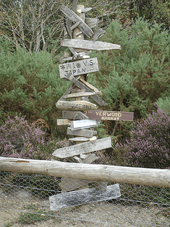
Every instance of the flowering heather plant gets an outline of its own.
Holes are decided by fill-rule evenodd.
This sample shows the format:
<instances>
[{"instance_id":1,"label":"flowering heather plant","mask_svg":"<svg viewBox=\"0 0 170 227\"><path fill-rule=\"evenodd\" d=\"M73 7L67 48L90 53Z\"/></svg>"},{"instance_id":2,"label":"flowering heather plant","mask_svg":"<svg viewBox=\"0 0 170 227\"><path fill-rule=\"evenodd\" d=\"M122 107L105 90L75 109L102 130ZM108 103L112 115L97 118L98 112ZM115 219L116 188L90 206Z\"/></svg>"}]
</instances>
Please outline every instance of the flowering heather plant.
<instances>
[{"instance_id":1,"label":"flowering heather plant","mask_svg":"<svg viewBox=\"0 0 170 227\"><path fill-rule=\"evenodd\" d=\"M51 159L52 157L52 152L56 149L61 147L66 146L66 140L61 141L49 140L47 143L45 140L45 132L41 130L41 128L34 125L29 125L27 121L22 117L21 118L17 117L16 116L13 120L9 117L8 119L3 126L0 127L0 144L1 142L0 151L0 155L3 156L17 158L39 159Z\"/></svg>"},{"instance_id":2,"label":"flowering heather plant","mask_svg":"<svg viewBox=\"0 0 170 227\"><path fill-rule=\"evenodd\" d=\"M151 114L150 114L148 118L136 124L135 128L131 132L132 136L130 140L126 140L125 144L116 143L116 149L121 150L125 150L124 157L126 165L142 167L149 168L170 168L170 117L164 112L159 109Z\"/></svg>"}]
</instances>

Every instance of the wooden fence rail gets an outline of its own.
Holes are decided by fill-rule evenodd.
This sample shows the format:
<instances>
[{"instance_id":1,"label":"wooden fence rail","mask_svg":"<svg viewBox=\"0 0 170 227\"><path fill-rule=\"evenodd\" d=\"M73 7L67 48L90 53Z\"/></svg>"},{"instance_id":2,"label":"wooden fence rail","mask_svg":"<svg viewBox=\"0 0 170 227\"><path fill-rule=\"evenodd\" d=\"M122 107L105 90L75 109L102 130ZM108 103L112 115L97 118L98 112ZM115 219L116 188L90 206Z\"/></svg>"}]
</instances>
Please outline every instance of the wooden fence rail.
<instances>
[{"instance_id":1,"label":"wooden fence rail","mask_svg":"<svg viewBox=\"0 0 170 227\"><path fill-rule=\"evenodd\" d=\"M99 181L121 183L125 183L143 185L163 187L167 187L170 188L170 169L155 169L147 168L127 167L107 165L95 164L74 163L55 161L41 160L25 159L4 157L0 157L0 171L7 171L20 173L35 174L42 174L51 176L71 178L90 180Z\"/></svg>"}]
</instances>

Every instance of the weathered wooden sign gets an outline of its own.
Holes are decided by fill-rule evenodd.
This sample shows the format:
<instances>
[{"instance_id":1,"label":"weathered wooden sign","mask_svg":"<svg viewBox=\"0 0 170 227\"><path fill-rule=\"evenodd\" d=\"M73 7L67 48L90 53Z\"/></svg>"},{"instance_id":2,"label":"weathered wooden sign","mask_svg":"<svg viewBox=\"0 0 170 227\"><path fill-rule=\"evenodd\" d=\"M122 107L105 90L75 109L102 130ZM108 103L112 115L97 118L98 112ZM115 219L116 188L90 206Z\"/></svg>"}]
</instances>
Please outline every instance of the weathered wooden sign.
<instances>
[{"instance_id":1,"label":"weathered wooden sign","mask_svg":"<svg viewBox=\"0 0 170 227\"><path fill-rule=\"evenodd\" d=\"M85 89L87 92L91 92L91 89L89 88L84 84L78 80L74 77L70 75L69 77L68 75L68 79L74 83L77 87L81 89ZM97 95L93 95L95 96L91 96L92 99L101 106L105 106L108 104Z\"/></svg>"},{"instance_id":2,"label":"weathered wooden sign","mask_svg":"<svg viewBox=\"0 0 170 227\"><path fill-rule=\"evenodd\" d=\"M62 5L61 10L68 18L70 20L74 23L75 23L78 28L89 38L94 34L92 29L79 17L76 13L64 5ZM71 47L73 47L72 45Z\"/></svg>"},{"instance_id":3,"label":"weathered wooden sign","mask_svg":"<svg viewBox=\"0 0 170 227\"><path fill-rule=\"evenodd\" d=\"M94 119L107 120L128 121L133 121L133 117L134 113L132 112L126 112L112 111L108 111L98 110L92 111L88 110L90 111L85 111L84 114L90 119Z\"/></svg>"},{"instance_id":4,"label":"weathered wooden sign","mask_svg":"<svg viewBox=\"0 0 170 227\"><path fill-rule=\"evenodd\" d=\"M86 142L79 144L62 148L60 148L54 151L52 155L57 157L60 158L65 158L74 156L85 153L89 153L95 151L104 149L112 147L111 142L111 137L108 137L100 139L90 142Z\"/></svg>"},{"instance_id":5,"label":"weathered wooden sign","mask_svg":"<svg viewBox=\"0 0 170 227\"><path fill-rule=\"evenodd\" d=\"M88 116L87 116L83 113L79 111L62 111L62 114L63 118L69 119L80 120L84 119L88 119Z\"/></svg>"},{"instance_id":6,"label":"weathered wooden sign","mask_svg":"<svg viewBox=\"0 0 170 227\"><path fill-rule=\"evenodd\" d=\"M79 48L89 50L108 50L117 49L121 49L121 46L117 44L115 44L99 41L89 40L73 39L65 39L61 41L61 46L71 47L75 48Z\"/></svg>"},{"instance_id":7,"label":"weathered wooden sign","mask_svg":"<svg viewBox=\"0 0 170 227\"><path fill-rule=\"evenodd\" d=\"M89 138L83 137L72 137L74 138L69 138L69 141L74 142L85 142L89 141Z\"/></svg>"},{"instance_id":8,"label":"weathered wooden sign","mask_svg":"<svg viewBox=\"0 0 170 227\"><path fill-rule=\"evenodd\" d=\"M62 177L61 182L59 185L62 190L62 194L63 192L67 192L75 190L83 186L85 186L89 184L89 183L93 183L94 181L83 180L77 179L67 178L63 178Z\"/></svg>"},{"instance_id":9,"label":"weathered wooden sign","mask_svg":"<svg viewBox=\"0 0 170 227\"><path fill-rule=\"evenodd\" d=\"M72 191L84 186L88 186L89 182L90 183L96 184L95 185L98 190L104 191L102 192L106 191L107 186L107 182L100 182L99 184L99 182L84 180L75 179L71 178L63 178L62 177L61 182L59 185L61 188L63 193L64 192Z\"/></svg>"},{"instance_id":10,"label":"weathered wooden sign","mask_svg":"<svg viewBox=\"0 0 170 227\"><path fill-rule=\"evenodd\" d=\"M67 78L68 74L73 76L85 74L93 72L99 71L98 62L97 58L91 58L89 59L81 60L74 62L73 62L62 64L59 65L60 78Z\"/></svg>"},{"instance_id":11,"label":"weathered wooden sign","mask_svg":"<svg viewBox=\"0 0 170 227\"><path fill-rule=\"evenodd\" d=\"M80 83L81 82L85 85L92 90L95 90L93 91L98 92L98 89L91 84L84 80L85 79L79 78ZM100 94L102 94L101 91Z\"/></svg>"},{"instance_id":12,"label":"weathered wooden sign","mask_svg":"<svg viewBox=\"0 0 170 227\"><path fill-rule=\"evenodd\" d=\"M62 192L72 191L81 187L84 186L88 185L90 183L94 183L95 181L82 180L78 179L70 178L61 178L61 183L59 184L60 188L61 186ZM80 158L76 156L73 157L74 159L80 163L86 163L90 164L97 159L99 158L94 154L90 154L88 155L84 155L86 156L83 160ZM103 182L99 182L98 184L96 181L97 186L102 189L102 192L104 188L103 187ZM106 186L107 188L107 185Z\"/></svg>"},{"instance_id":13,"label":"weathered wooden sign","mask_svg":"<svg viewBox=\"0 0 170 227\"><path fill-rule=\"evenodd\" d=\"M50 210L57 210L72 206L76 206L88 203L90 203L108 200L115 199L121 196L119 185L120 184L113 184L115 185L108 186L105 193L95 188L88 188L81 190L73 191L71 192L61 193L57 195L51 196L49 197L50 205Z\"/></svg>"},{"instance_id":14,"label":"weathered wooden sign","mask_svg":"<svg viewBox=\"0 0 170 227\"><path fill-rule=\"evenodd\" d=\"M67 133L68 135L77 136L84 136L89 138L95 136L93 135L97 135L97 131L93 130L84 129L76 130L71 130L71 129L69 126L67 129Z\"/></svg>"},{"instance_id":15,"label":"weathered wooden sign","mask_svg":"<svg viewBox=\"0 0 170 227\"><path fill-rule=\"evenodd\" d=\"M68 99L72 98L75 98L84 97L96 95L101 94L101 92L99 91L97 92L81 92L68 94L64 96L65 99L70 98Z\"/></svg>"},{"instance_id":16,"label":"weathered wooden sign","mask_svg":"<svg viewBox=\"0 0 170 227\"><path fill-rule=\"evenodd\" d=\"M85 13L89 12L92 8L91 7L90 8L80 9L76 11L79 13Z\"/></svg>"},{"instance_id":17,"label":"weathered wooden sign","mask_svg":"<svg viewBox=\"0 0 170 227\"><path fill-rule=\"evenodd\" d=\"M91 41L92 40L96 41L97 40L105 34L105 31L101 28L97 29L99 30L94 31L94 35L91 37Z\"/></svg>"},{"instance_id":18,"label":"weathered wooden sign","mask_svg":"<svg viewBox=\"0 0 170 227\"><path fill-rule=\"evenodd\" d=\"M70 124L71 129L74 130L82 129L87 128L95 127L99 125L100 121L96 120L91 120L87 119L85 120L81 120L71 121Z\"/></svg>"},{"instance_id":19,"label":"weathered wooden sign","mask_svg":"<svg viewBox=\"0 0 170 227\"><path fill-rule=\"evenodd\" d=\"M73 101L64 101L60 100L56 103L56 107L61 110L83 110L96 109L98 108L97 105L94 104L90 102L81 100Z\"/></svg>"},{"instance_id":20,"label":"weathered wooden sign","mask_svg":"<svg viewBox=\"0 0 170 227\"><path fill-rule=\"evenodd\" d=\"M87 155L87 156L83 161L83 163L91 164L93 162L98 159L100 158L98 157L94 154L91 154Z\"/></svg>"},{"instance_id":21,"label":"weathered wooden sign","mask_svg":"<svg viewBox=\"0 0 170 227\"><path fill-rule=\"evenodd\" d=\"M95 18L85 18L85 23L91 28L98 27L99 19Z\"/></svg>"},{"instance_id":22,"label":"weathered wooden sign","mask_svg":"<svg viewBox=\"0 0 170 227\"><path fill-rule=\"evenodd\" d=\"M57 119L57 125L68 125L70 122L70 120L66 119Z\"/></svg>"}]
</instances>

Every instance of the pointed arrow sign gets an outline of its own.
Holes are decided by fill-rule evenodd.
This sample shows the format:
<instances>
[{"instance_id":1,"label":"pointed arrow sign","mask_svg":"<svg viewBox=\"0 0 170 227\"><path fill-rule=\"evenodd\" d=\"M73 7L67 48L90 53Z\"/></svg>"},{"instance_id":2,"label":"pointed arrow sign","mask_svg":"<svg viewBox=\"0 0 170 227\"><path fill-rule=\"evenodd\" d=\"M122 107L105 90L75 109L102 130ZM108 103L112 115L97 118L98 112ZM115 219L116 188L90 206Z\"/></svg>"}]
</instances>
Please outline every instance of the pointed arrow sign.
<instances>
[{"instance_id":1,"label":"pointed arrow sign","mask_svg":"<svg viewBox=\"0 0 170 227\"><path fill-rule=\"evenodd\" d=\"M89 40L67 39L65 39L61 41L61 46L63 46L77 48L92 50L108 50L117 49L121 49L121 46L119 45L105 42Z\"/></svg>"}]
</instances>

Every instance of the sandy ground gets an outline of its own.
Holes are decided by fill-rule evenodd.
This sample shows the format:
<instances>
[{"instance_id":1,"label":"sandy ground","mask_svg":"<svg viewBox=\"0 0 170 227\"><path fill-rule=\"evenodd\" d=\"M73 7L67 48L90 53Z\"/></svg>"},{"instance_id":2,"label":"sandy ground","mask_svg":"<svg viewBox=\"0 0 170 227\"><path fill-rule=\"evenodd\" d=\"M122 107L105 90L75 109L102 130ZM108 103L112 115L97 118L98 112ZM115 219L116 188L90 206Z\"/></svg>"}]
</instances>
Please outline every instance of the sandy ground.
<instances>
[{"instance_id":1,"label":"sandy ground","mask_svg":"<svg viewBox=\"0 0 170 227\"><path fill-rule=\"evenodd\" d=\"M161 214L161 208L155 207L151 204L147 208L135 205L131 206L106 202L101 202L62 209L62 210L51 213L50 210L49 200L41 200L34 198L28 193L24 191L19 191L15 194L11 195L6 195L0 190L0 227L7 227L11 226L16 227L22 226L26 227L39 226L43 227L66 226L75 226L79 227L92 226L106 226L139 227L153 227L157 226L170 227L170 219L169 219ZM37 221L37 218L33 219L30 224L26 224L28 216L28 214L35 214L40 211L41 209L41 213L39 216L43 218L48 217L48 220L44 220L40 222ZM27 214L24 218L23 223L19 221L21 214Z\"/></svg>"}]
</instances>

